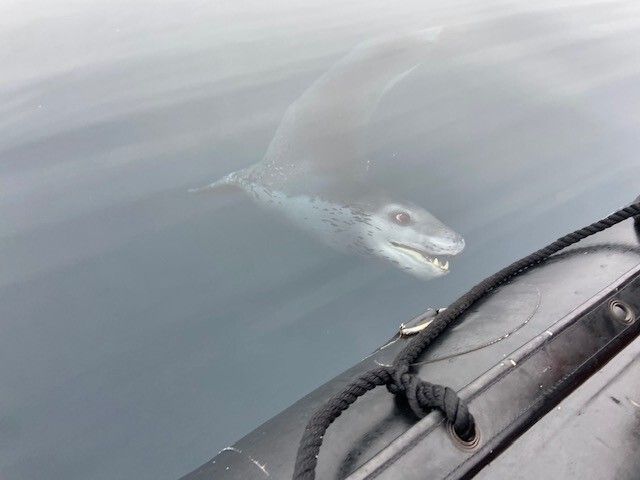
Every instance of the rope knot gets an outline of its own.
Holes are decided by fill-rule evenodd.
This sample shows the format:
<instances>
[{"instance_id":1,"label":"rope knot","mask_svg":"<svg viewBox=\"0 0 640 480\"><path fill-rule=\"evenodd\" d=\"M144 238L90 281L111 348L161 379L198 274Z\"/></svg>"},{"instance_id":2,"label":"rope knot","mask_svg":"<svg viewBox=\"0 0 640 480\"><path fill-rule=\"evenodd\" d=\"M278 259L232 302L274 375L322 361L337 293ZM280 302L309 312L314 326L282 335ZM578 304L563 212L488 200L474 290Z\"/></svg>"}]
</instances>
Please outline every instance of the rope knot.
<instances>
[{"instance_id":1,"label":"rope knot","mask_svg":"<svg viewBox=\"0 0 640 480\"><path fill-rule=\"evenodd\" d=\"M452 388L430 383L422 380L415 374L410 373L408 366L401 365L389 371L387 388L393 395L404 397L413 413L419 418L425 417L431 410L436 409L440 410L459 436L464 439L474 438L475 430L474 420L465 403Z\"/></svg>"},{"instance_id":2,"label":"rope knot","mask_svg":"<svg viewBox=\"0 0 640 480\"><path fill-rule=\"evenodd\" d=\"M390 376L389 382L387 385L387 390L391 393L395 395L403 395L406 390L405 384L409 375L409 367L404 365L400 366L394 367L389 370Z\"/></svg>"}]
</instances>

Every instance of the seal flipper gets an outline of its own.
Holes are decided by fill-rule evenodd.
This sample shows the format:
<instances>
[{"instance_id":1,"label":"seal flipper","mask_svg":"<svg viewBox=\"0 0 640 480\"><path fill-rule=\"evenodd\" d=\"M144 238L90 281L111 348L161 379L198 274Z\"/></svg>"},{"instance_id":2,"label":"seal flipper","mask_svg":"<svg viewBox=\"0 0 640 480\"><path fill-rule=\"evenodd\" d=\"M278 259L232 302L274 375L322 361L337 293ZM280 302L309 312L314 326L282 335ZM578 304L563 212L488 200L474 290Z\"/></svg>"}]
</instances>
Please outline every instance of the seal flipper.
<instances>
[{"instance_id":1,"label":"seal flipper","mask_svg":"<svg viewBox=\"0 0 640 480\"><path fill-rule=\"evenodd\" d=\"M237 171L233 172L220 179L202 187L194 188L188 190L189 193L223 193L243 191L244 189L244 181L246 178L247 169Z\"/></svg>"}]
</instances>

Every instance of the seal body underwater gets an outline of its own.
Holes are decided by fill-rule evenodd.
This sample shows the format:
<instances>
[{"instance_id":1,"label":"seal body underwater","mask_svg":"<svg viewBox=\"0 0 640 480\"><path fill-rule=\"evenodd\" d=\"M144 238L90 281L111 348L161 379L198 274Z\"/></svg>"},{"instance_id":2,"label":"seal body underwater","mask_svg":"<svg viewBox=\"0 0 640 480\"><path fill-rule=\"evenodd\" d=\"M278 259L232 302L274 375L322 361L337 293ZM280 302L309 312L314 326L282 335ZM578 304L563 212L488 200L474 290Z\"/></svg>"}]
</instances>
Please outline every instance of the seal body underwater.
<instances>
[{"instance_id":1,"label":"seal body underwater","mask_svg":"<svg viewBox=\"0 0 640 480\"><path fill-rule=\"evenodd\" d=\"M381 258L418 277L426 279L446 274L449 270L449 262L446 257L460 253L464 247L464 240L425 209L393 198L370 180L364 136L369 121L383 95L422 61L429 46L437 41L441 29L435 28L365 42L357 46L311 85L287 110L262 160L248 168L231 173L221 179L192 192L213 192L239 188L248 194L258 203L276 210L297 225L332 247Z\"/></svg>"}]
</instances>

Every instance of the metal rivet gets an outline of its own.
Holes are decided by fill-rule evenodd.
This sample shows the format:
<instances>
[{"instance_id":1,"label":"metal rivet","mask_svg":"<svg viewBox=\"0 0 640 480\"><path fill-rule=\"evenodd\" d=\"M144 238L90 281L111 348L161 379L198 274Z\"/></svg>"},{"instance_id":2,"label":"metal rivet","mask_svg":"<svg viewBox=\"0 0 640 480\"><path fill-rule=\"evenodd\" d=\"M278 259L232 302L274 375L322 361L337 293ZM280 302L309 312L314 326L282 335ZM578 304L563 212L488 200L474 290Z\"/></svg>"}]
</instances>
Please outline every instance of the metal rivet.
<instances>
[{"instance_id":1,"label":"metal rivet","mask_svg":"<svg viewBox=\"0 0 640 480\"><path fill-rule=\"evenodd\" d=\"M612 300L609 305L609 309L612 317L616 320L622 323L627 324L631 324L636 320L636 316L633 311L631 307L624 302L620 300Z\"/></svg>"}]
</instances>

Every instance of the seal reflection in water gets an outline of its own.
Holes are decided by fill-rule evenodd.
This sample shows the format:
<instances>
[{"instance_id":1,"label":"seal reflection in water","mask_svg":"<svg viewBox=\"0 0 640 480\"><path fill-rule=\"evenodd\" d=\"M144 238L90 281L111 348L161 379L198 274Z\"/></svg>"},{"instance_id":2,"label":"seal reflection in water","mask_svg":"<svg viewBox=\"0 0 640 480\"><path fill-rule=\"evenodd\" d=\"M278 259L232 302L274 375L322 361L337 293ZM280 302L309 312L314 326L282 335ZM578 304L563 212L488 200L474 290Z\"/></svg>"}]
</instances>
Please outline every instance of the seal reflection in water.
<instances>
[{"instance_id":1,"label":"seal reflection in water","mask_svg":"<svg viewBox=\"0 0 640 480\"><path fill-rule=\"evenodd\" d=\"M418 277L426 279L446 274L450 267L448 258L461 252L465 246L463 238L421 207L393 198L370 180L370 165L365 152L364 134L370 118L383 95L424 59L425 54L437 40L441 29L435 28L361 43L310 86L287 110L262 161L225 177L193 192L212 192L236 189L244 190L258 203L276 210L324 242L336 248L366 254L383 259Z\"/></svg>"}]
</instances>

